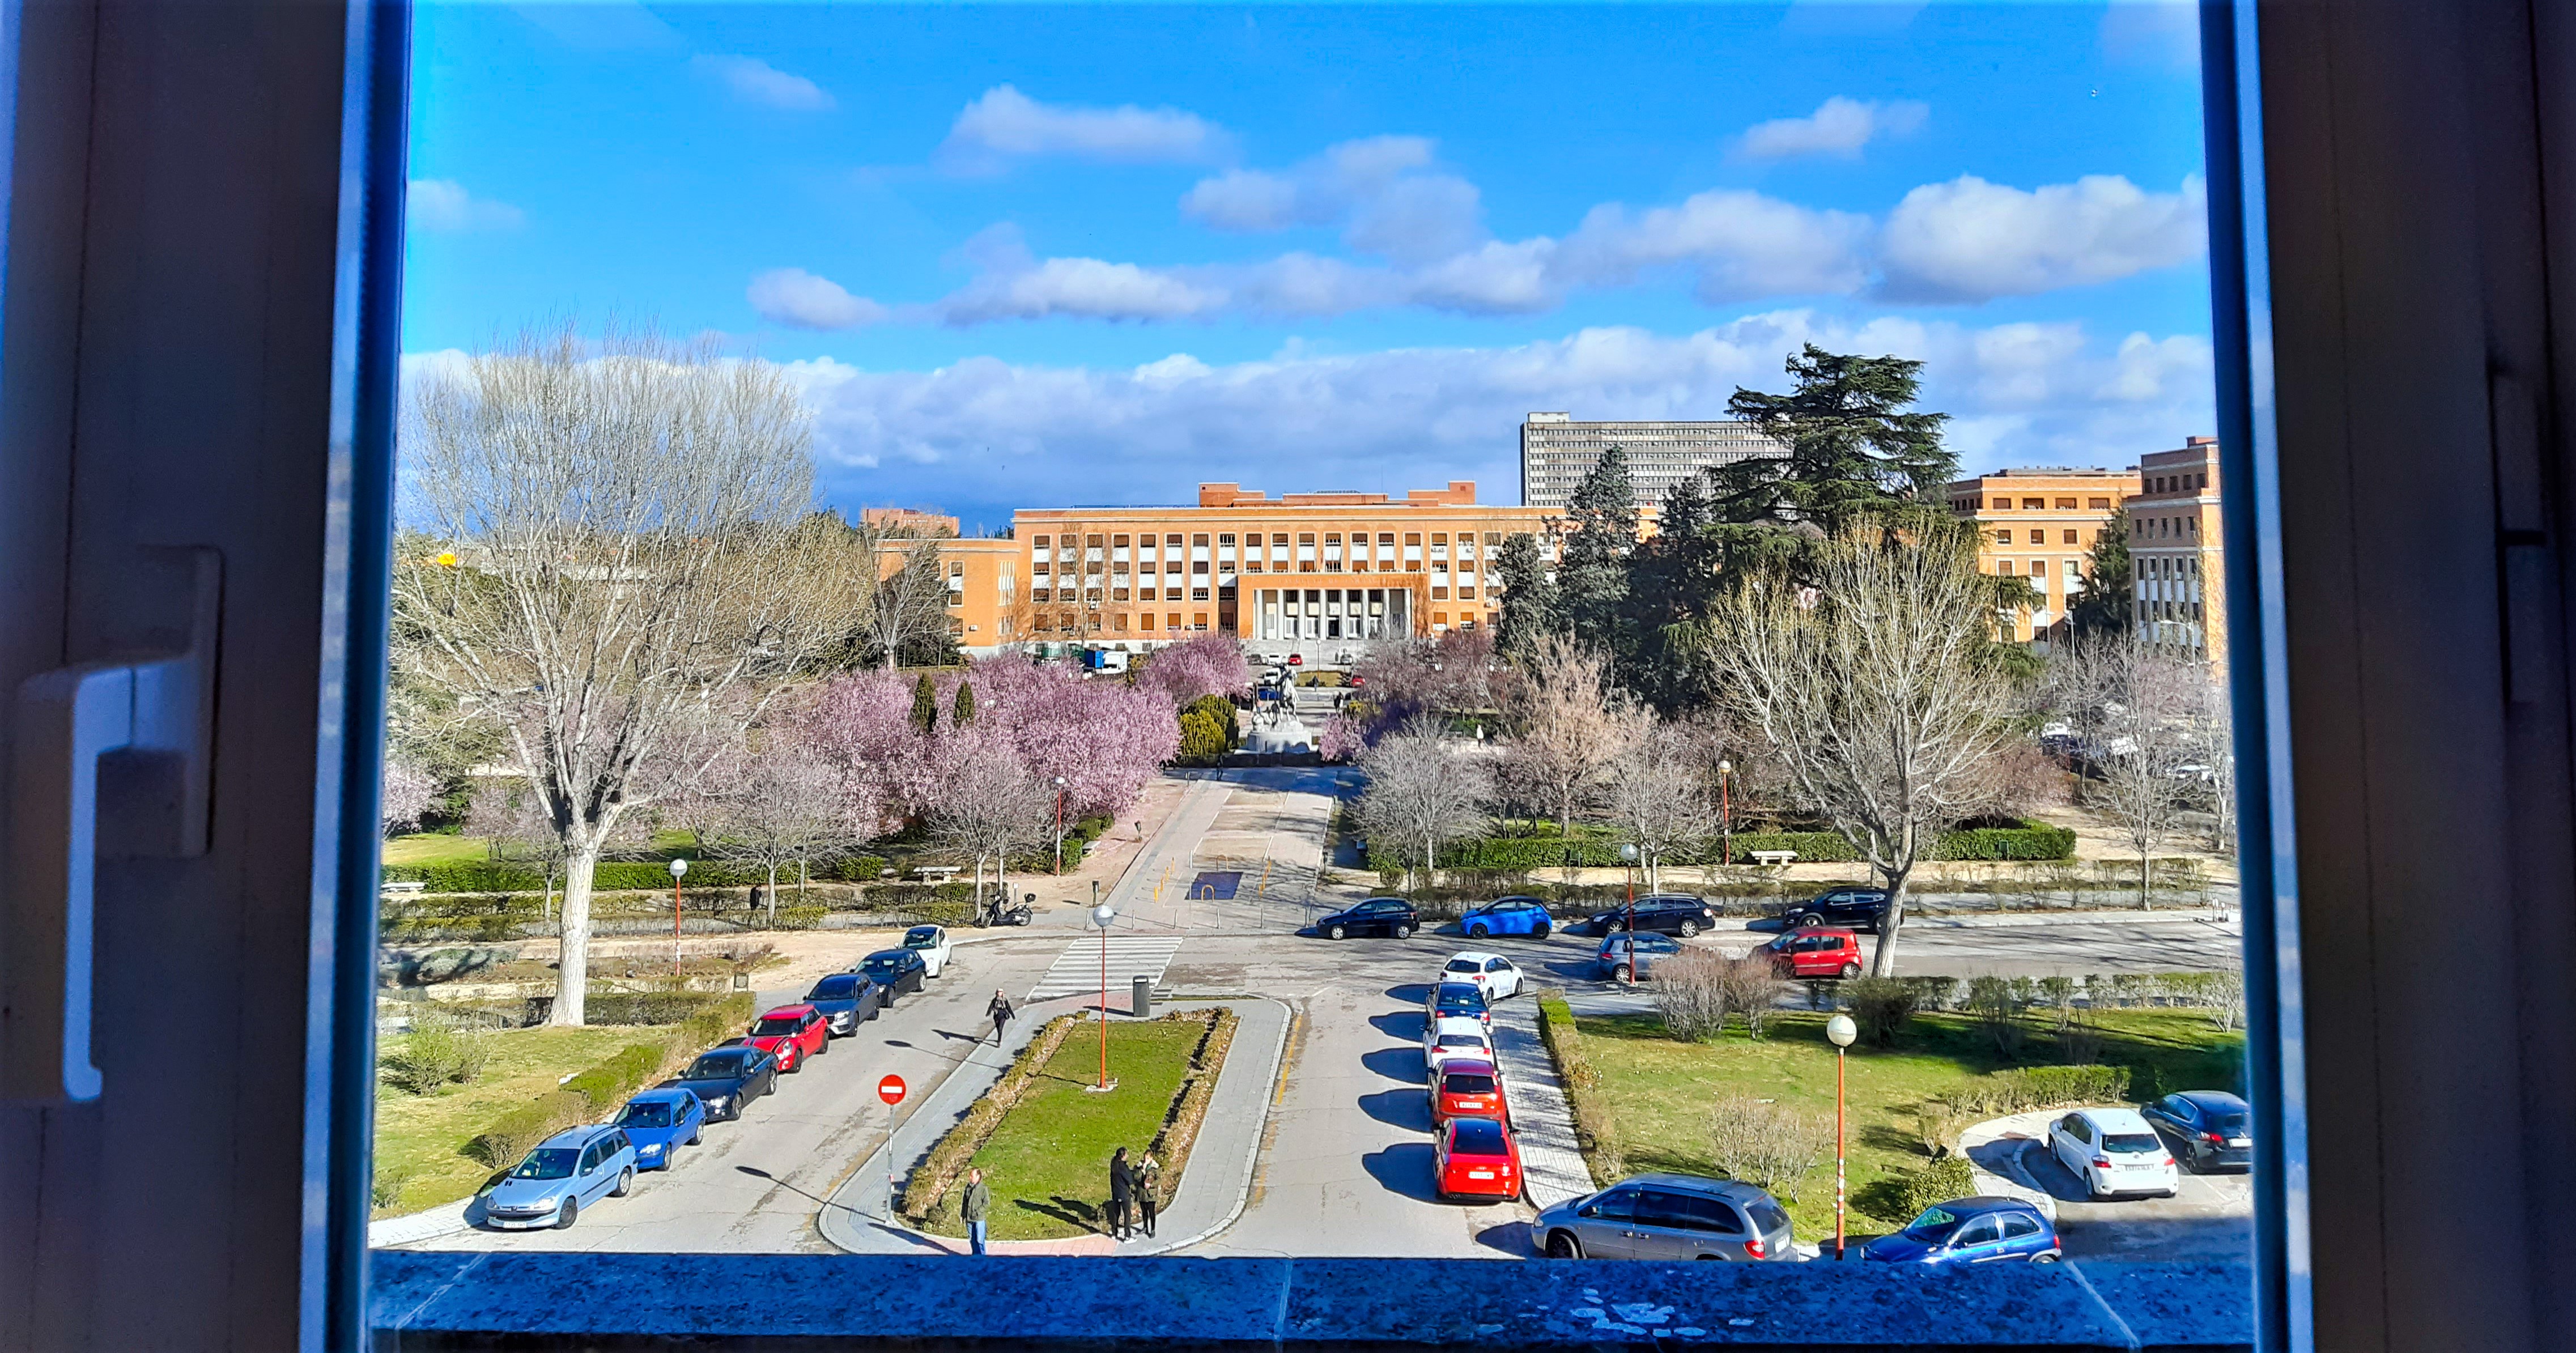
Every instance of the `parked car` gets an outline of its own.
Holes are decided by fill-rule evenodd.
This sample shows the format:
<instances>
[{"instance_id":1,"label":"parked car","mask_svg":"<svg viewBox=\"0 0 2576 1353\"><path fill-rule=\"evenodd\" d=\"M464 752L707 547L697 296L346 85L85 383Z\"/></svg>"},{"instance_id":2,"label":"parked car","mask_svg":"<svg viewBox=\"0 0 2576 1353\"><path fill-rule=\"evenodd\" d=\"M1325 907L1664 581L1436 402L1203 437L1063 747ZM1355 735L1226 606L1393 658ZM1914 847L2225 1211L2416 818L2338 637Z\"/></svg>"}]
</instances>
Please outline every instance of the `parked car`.
<instances>
[{"instance_id":1,"label":"parked car","mask_svg":"<svg viewBox=\"0 0 2576 1353\"><path fill-rule=\"evenodd\" d=\"M808 1058L822 1054L829 1046L828 1021L817 1008L806 1002L769 1010L754 1021L744 1043L776 1056L784 1073L799 1072Z\"/></svg>"},{"instance_id":2,"label":"parked car","mask_svg":"<svg viewBox=\"0 0 2576 1353\"><path fill-rule=\"evenodd\" d=\"M1716 913L1699 897L1682 894L1651 894L1636 899L1633 910L1626 905L1596 913L1588 920L1594 934L1607 935L1629 929L1632 916L1635 930L1691 937L1716 924Z\"/></svg>"},{"instance_id":3,"label":"parked car","mask_svg":"<svg viewBox=\"0 0 2576 1353\"><path fill-rule=\"evenodd\" d=\"M1482 1021L1469 1017L1448 1017L1431 1020L1426 1029L1423 1042L1426 1069L1430 1079L1436 1081L1441 1075L1445 1064L1453 1059L1471 1059L1491 1066L1495 1059L1490 1033Z\"/></svg>"},{"instance_id":4,"label":"parked car","mask_svg":"<svg viewBox=\"0 0 2576 1353\"><path fill-rule=\"evenodd\" d=\"M1856 927L1875 933L1884 916L1888 903L1888 893L1881 889L1861 887L1836 887L1807 900L1786 906L1779 912L1788 928L1812 928L1831 926Z\"/></svg>"},{"instance_id":5,"label":"parked car","mask_svg":"<svg viewBox=\"0 0 2576 1353\"><path fill-rule=\"evenodd\" d=\"M1435 1128L1435 1185L1441 1198L1469 1197L1510 1199L1519 1196L1522 1188L1521 1164L1513 1134L1503 1122L1487 1118L1453 1118Z\"/></svg>"},{"instance_id":6,"label":"parked car","mask_svg":"<svg viewBox=\"0 0 2576 1353\"><path fill-rule=\"evenodd\" d=\"M1444 966L1440 981L1446 983L1465 983L1475 985L1489 1003L1519 994L1523 986L1522 972L1509 960L1499 955L1469 950L1452 956Z\"/></svg>"},{"instance_id":7,"label":"parked car","mask_svg":"<svg viewBox=\"0 0 2576 1353\"><path fill-rule=\"evenodd\" d=\"M681 1089L656 1088L631 1097L614 1121L634 1146L638 1170L669 1170L681 1145L698 1145L706 1118L705 1107L695 1094Z\"/></svg>"},{"instance_id":8,"label":"parked car","mask_svg":"<svg viewBox=\"0 0 2576 1353\"><path fill-rule=\"evenodd\" d=\"M688 1090L703 1102L708 1121L738 1121L751 1100L774 1092L777 1087L778 1061L772 1054L746 1044L732 1044L701 1053L683 1073L665 1087Z\"/></svg>"},{"instance_id":9,"label":"parked car","mask_svg":"<svg viewBox=\"0 0 2576 1353\"><path fill-rule=\"evenodd\" d=\"M636 1170L636 1153L624 1130L615 1126L588 1125L560 1132L535 1148L484 1196L485 1221L496 1229L570 1228L584 1207L606 1197L627 1195Z\"/></svg>"},{"instance_id":10,"label":"parked car","mask_svg":"<svg viewBox=\"0 0 2576 1353\"><path fill-rule=\"evenodd\" d=\"M1525 935L1544 939L1555 928L1553 919L1542 901L1535 897L1515 895L1499 898L1463 913L1460 921L1462 933L1475 938L1484 938L1493 935Z\"/></svg>"},{"instance_id":11,"label":"parked car","mask_svg":"<svg viewBox=\"0 0 2576 1353\"><path fill-rule=\"evenodd\" d=\"M876 1017L884 1001L884 990L864 974L844 972L826 975L815 982L804 999L825 1016L829 1035L837 1037L854 1033L858 1025Z\"/></svg>"},{"instance_id":12,"label":"parked car","mask_svg":"<svg viewBox=\"0 0 2576 1353\"><path fill-rule=\"evenodd\" d=\"M1455 1117L1509 1119L1508 1106L1498 1065L1491 1061L1458 1056L1444 1061L1439 1071L1430 1077L1429 1095L1432 1120L1435 1127Z\"/></svg>"},{"instance_id":13,"label":"parked car","mask_svg":"<svg viewBox=\"0 0 2576 1353\"><path fill-rule=\"evenodd\" d=\"M2008 1197L1974 1196L1941 1203L1925 1210L1899 1232L1874 1239L1861 1246L1861 1257L1868 1261L1931 1264L1974 1264L1996 1262L2056 1263L2063 1253L2051 1222L2027 1202Z\"/></svg>"},{"instance_id":14,"label":"parked car","mask_svg":"<svg viewBox=\"0 0 2576 1353\"><path fill-rule=\"evenodd\" d=\"M2232 1093L2213 1091L2188 1091L2166 1096L2143 1109L2140 1115L2166 1139L2176 1157L2196 1174L2224 1167L2250 1168L2252 1152L2250 1108L2243 1099Z\"/></svg>"},{"instance_id":15,"label":"parked car","mask_svg":"<svg viewBox=\"0 0 2576 1353\"><path fill-rule=\"evenodd\" d=\"M1426 996L1425 1007L1426 1024L1442 1018L1455 1017L1474 1018L1489 1030L1491 1025L1490 1008L1482 988L1475 984L1461 981L1443 980L1434 984Z\"/></svg>"},{"instance_id":16,"label":"parked car","mask_svg":"<svg viewBox=\"0 0 2576 1353\"><path fill-rule=\"evenodd\" d=\"M1599 974L1606 979L1624 982L1650 979L1656 960L1683 952L1683 946L1670 937L1650 932L1633 935L1615 934L1604 940L1596 956Z\"/></svg>"},{"instance_id":17,"label":"parked car","mask_svg":"<svg viewBox=\"0 0 2576 1353\"><path fill-rule=\"evenodd\" d=\"M1865 962L1856 934L1848 929L1800 929L1783 935L1760 948L1782 975L1795 978L1855 978L1864 970Z\"/></svg>"},{"instance_id":18,"label":"parked car","mask_svg":"<svg viewBox=\"0 0 2576 1353\"><path fill-rule=\"evenodd\" d=\"M853 971L865 976L881 989L881 1005L890 1007L901 994L920 992L927 972L924 962L918 953L908 949L896 948L870 953Z\"/></svg>"},{"instance_id":19,"label":"parked car","mask_svg":"<svg viewBox=\"0 0 2576 1353\"><path fill-rule=\"evenodd\" d=\"M2125 1108L2093 1108L2071 1112L2051 1123L2048 1134L2049 1148L2096 1199L2138 1194L2172 1197L2179 1186L2175 1160L2157 1133L2137 1111Z\"/></svg>"},{"instance_id":20,"label":"parked car","mask_svg":"<svg viewBox=\"0 0 2576 1353\"><path fill-rule=\"evenodd\" d=\"M922 924L909 928L902 941L903 947L919 955L923 962L927 979L939 977L952 957L953 947L949 936L944 927L934 924Z\"/></svg>"},{"instance_id":21,"label":"parked car","mask_svg":"<svg viewBox=\"0 0 2576 1353\"><path fill-rule=\"evenodd\" d=\"M1551 1258L1795 1261L1799 1259L1788 1214L1767 1192L1744 1182L1678 1174L1659 1173L1634 1176L1596 1193L1562 1202L1541 1211L1530 1230L1539 1248Z\"/></svg>"},{"instance_id":22,"label":"parked car","mask_svg":"<svg viewBox=\"0 0 2576 1353\"><path fill-rule=\"evenodd\" d=\"M1401 898L1370 898L1344 911L1320 918L1313 925L1314 933L1337 941L1351 935L1384 935L1399 939L1408 938L1418 927L1418 918L1411 903Z\"/></svg>"}]
</instances>

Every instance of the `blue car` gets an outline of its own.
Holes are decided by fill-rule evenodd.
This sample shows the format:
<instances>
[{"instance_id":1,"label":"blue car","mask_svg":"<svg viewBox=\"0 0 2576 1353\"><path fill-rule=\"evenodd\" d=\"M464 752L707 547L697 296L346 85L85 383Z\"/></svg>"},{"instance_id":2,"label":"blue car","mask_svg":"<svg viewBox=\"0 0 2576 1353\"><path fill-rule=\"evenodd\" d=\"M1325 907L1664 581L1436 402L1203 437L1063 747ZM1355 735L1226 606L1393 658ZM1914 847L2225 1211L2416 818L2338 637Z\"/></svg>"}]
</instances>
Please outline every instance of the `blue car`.
<instances>
[{"instance_id":1,"label":"blue car","mask_svg":"<svg viewBox=\"0 0 2576 1353\"><path fill-rule=\"evenodd\" d=\"M891 1007L899 995L908 992L917 993L922 990L927 971L925 961L920 953L907 947L871 952L853 971L863 976L880 989L882 1006Z\"/></svg>"},{"instance_id":2,"label":"blue car","mask_svg":"<svg viewBox=\"0 0 2576 1353\"><path fill-rule=\"evenodd\" d=\"M1551 933L1554 923L1543 902L1535 896L1504 896L1467 912L1459 920L1463 931L1467 936L1480 938L1492 935L1528 935L1543 939Z\"/></svg>"},{"instance_id":3,"label":"blue car","mask_svg":"<svg viewBox=\"0 0 2576 1353\"><path fill-rule=\"evenodd\" d=\"M613 1125L593 1125L566 1130L544 1141L483 1196L486 1226L498 1229L571 1228L584 1206L594 1204L604 1197L623 1197L631 1190L637 1159L624 1130Z\"/></svg>"},{"instance_id":4,"label":"blue car","mask_svg":"<svg viewBox=\"0 0 2576 1353\"><path fill-rule=\"evenodd\" d=\"M1925 1210L1900 1232L1872 1240L1860 1248L1865 1261L1929 1264L1977 1264L1995 1262L2056 1263L2061 1256L2060 1241L2050 1222L2032 1204L2012 1197L1976 1196L1943 1202Z\"/></svg>"},{"instance_id":5,"label":"blue car","mask_svg":"<svg viewBox=\"0 0 2576 1353\"><path fill-rule=\"evenodd\" d=\"M695 1093L686 1089L664 1088L644 1091L628 1101L615 1121L634 1145L637 1169L649 1171L670 1169L681 1145L698 1145L706 1118L704 1106Z\"/></svg>"},{"instance_id":6,"label":"blue car","mask_svg":"<svg viewBox=\"0 0 2576 1353\"><path fill-rule=\"evenodd\" d=\"M845 972L827 975L818 980L804 999L826 1017L829 1036L842 1037L855 1033L858 1025L876 1016L884 1001L884 989L865 975Z\"/></svg>"}]
</instances>

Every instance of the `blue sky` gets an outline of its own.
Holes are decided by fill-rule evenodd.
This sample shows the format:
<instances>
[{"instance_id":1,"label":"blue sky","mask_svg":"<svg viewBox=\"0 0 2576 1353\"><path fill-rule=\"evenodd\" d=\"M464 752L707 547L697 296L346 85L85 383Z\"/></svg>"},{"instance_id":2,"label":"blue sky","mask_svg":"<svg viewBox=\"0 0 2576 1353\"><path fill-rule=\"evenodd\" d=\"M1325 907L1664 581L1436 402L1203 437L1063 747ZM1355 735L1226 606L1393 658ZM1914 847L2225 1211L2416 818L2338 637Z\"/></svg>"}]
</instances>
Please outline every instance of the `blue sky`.
<instances>
[{"instance_id":1,"label":"blue sky","mask_svg":"<svg viewBox=\"0 0 2576 1353\"><path fill-rule=\"evenodd\" d=\"M2192 8L2147 2L2114 5L708 6L423 4L416 13L406 351L473 350L531 323L649 319L790 367L815 414L822 489L833 504L934 504L995 526L1016 506L1187 501L1202 478L1277 490L1401 489L1472 477L1490 502L1514 500L1521 416L1561 408L1581 418L1718 416L1737 384L1779 389L1781 358L1799 342L1918 357L1966 465L2121 464L2210 428L2207 292Z\"/></svg>"}]
</instances>

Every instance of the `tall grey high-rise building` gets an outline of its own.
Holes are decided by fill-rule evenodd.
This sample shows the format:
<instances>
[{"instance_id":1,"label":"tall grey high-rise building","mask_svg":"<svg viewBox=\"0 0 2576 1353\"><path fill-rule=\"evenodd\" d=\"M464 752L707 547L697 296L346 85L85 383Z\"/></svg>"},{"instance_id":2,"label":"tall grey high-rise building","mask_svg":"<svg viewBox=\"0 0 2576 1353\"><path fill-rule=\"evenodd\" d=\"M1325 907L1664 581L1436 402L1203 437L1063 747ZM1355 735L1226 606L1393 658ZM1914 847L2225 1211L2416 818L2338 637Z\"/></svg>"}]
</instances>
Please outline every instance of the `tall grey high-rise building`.
<instances>
[{"instance_id":1,"label":"tall grey high-rise building","mask_svg":"<svg viewBox=\"0 0 2576 1353\"><path fill-rule=\"evenodd\" d=\"M1778 444L1744 421L1576 421L1566 412L1531 412L1521 427L1521 497L1525 506L1563 507L1582 478L1594 468L1605 448L1615 444L1625 449L1637 505L1658 507L1673 485L1711 467L1750 457L1781 454Z\"/></svg>"}]
</instances>

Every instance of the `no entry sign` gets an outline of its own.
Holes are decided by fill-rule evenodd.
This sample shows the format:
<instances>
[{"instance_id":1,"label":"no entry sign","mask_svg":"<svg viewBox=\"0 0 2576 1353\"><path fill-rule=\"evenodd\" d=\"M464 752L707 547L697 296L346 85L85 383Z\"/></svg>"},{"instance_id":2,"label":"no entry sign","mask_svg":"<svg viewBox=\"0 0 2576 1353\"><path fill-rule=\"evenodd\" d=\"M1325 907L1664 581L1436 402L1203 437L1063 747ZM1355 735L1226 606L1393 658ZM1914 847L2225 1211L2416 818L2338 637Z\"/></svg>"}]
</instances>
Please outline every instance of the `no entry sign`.
<instances>
[{"instance_id":1,"label":"no entry sign","mask_svg":"<svg viewBox=\"0 0 2576 1353\"><path fill-rule=\"evenodd\" d=\"M889 1074L881 1078L877 1086L878 1096L889 1106L898 1105L907 1095L907 1085L900 1076Z\"/></svg>"}]
</instances>

